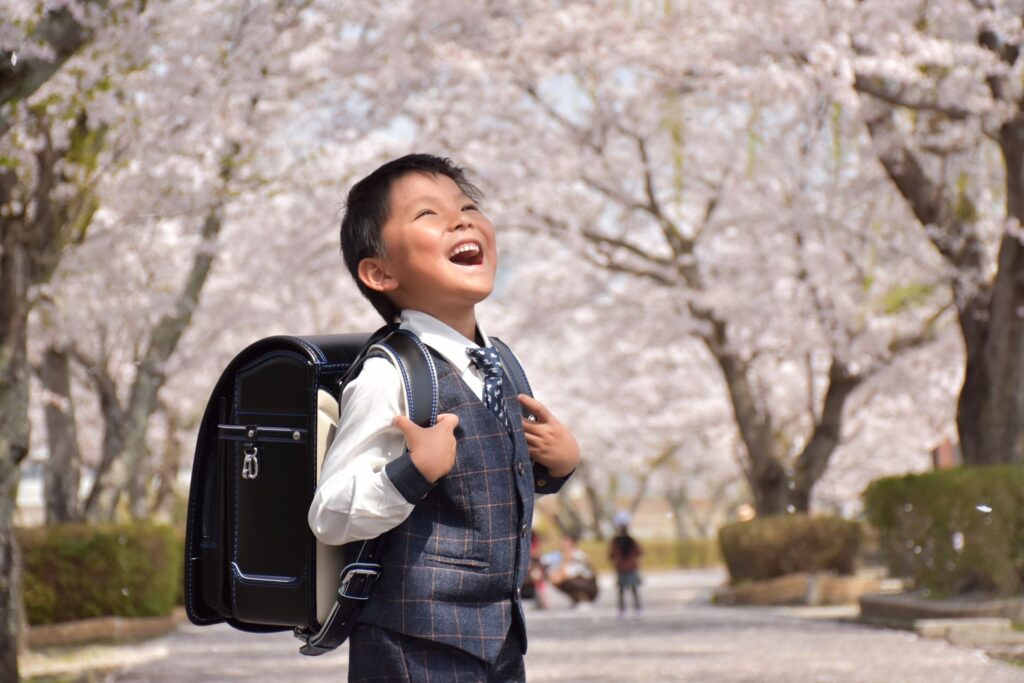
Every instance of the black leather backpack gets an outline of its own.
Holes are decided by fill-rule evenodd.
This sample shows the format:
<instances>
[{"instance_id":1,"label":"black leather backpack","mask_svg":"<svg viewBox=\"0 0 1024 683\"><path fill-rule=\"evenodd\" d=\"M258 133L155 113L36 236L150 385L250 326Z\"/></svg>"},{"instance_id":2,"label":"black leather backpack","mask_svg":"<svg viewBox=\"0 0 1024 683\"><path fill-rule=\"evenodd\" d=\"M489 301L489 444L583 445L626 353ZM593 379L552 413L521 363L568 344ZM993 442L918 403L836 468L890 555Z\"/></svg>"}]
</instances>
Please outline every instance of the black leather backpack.
<instances>
[{"instance_id":1,"label":"black leather backpack","mask_svg":"<svg viewBox=\"0 0 1024 683\"><path fill-rule=\"evenodd\" d=\"M242 630L257 632L291 630L306 643L299 650L308 655L323 654L344 642L382 567L377 563L384 537L338 547L319 543L307 525L307 512L315 491L323 459L337 426L339 389L360 370L364 358L384 354L402 370L410 419L424 428L436 422L437 380L432 358L418 338L391 325L371 335L279 336L258 340L236 356L222 374L207 405L197 438L188 503L185 552L185 606L190 622L201 626L223 622Z\"/></svg>"}]
</instances>

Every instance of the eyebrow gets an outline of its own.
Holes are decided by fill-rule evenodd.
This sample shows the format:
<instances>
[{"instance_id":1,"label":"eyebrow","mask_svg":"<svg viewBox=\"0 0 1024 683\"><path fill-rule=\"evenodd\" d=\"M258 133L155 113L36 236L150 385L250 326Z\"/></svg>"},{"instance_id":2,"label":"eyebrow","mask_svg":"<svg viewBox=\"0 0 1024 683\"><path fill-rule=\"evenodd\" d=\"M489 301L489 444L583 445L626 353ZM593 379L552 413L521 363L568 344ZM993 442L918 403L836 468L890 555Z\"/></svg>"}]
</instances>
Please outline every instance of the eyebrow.
<instances>
[{"instance_id":1,"label":"eyebrow","mask_svg":"<svg viewBox=\"0 0 1024 683\"><path fill-rule=\"evenodd\" d=\"M438 203L438 198L433 195L422 195L409 200L405 206L405 211L416 211L424 207L424 205L433 206ZM473 204L474 206L478 206L479 202L461 191L453 197L457 201L461 201Z\"/></svg>"}]
</instances>

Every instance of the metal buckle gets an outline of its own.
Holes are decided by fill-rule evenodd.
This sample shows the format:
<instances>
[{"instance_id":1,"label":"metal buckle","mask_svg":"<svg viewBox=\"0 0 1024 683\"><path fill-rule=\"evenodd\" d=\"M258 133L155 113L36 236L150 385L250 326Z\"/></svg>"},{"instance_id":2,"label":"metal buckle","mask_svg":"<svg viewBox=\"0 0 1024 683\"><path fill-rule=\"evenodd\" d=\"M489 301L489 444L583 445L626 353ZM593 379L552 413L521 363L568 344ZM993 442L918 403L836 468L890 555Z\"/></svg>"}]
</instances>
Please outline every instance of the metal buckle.
<instances>
[{"instance_id":1,"label":"metal buckle","mask_svg":"<svg viewBox=\"0 0 1024 683\"><path fill-rule=\"evenodd\" d=\"M259 463L257 457L258 447L250 443L246 443L243 449L244 457L241 474L242 478L251 480L258 478L259 468Z\"/></svg>"},{"instance_id":2,"label":"metal buckle","mask_svg":"<svg viewBox=\"0 0 1024 683\"><path fill-rule=\"evenodd\" d=\"M368 599L371 587L380 576L380 565L373 563L354 563L347 566L342 570L338 592L339 597L364 601Z\"/></svg>"}]
</instances>

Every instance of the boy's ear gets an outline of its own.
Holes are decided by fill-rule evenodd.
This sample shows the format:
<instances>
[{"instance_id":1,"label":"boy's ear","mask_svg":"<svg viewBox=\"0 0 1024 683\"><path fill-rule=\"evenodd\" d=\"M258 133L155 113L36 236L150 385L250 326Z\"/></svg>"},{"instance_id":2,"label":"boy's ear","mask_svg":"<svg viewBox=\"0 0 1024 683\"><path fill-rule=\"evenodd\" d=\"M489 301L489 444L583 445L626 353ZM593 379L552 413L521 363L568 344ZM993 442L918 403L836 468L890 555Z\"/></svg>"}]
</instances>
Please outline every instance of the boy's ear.
<instances>
[{"instance_id":1,"label":"boy's ear","mask_svg":"<svg viewBox=\"0 0 1024 683\"><path fill-rule=\"evenodd\" d=\"M398 282L390 273L384 259L377 257L369 257L361 260L358 265L358 275L363 284L374 291L383 292L391 291L398 287Z\"/></svg>"}]
</instances>

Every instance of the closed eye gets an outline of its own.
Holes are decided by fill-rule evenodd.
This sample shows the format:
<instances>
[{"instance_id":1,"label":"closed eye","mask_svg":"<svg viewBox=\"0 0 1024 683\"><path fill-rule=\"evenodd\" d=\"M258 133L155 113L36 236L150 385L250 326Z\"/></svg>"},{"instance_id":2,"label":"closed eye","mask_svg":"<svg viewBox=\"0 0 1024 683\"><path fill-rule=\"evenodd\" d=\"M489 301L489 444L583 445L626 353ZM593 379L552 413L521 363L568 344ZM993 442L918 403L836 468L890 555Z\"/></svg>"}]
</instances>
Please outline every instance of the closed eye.
<instances>
[{"instance_id":1,"label":"closed eye","mask_svg":"<svg viewBox=\"0 0 1024 683\"><path fill-rule=\"evenodd\" d=\"M426 215L432 215L436 213L430 209L424 209L415 214L414 220L422 217Z\"/></svg>"},{"instance_id":2,"label":"closed eye","mask_svg":"<svg viewBox=\"0 0 1024 683\"><path fill-rule=\"evenodd\" d=\"M480 211L480 210L478 206L474 204L468 204L462 207L462 211Z\"/></svg>"}]
</instances>

